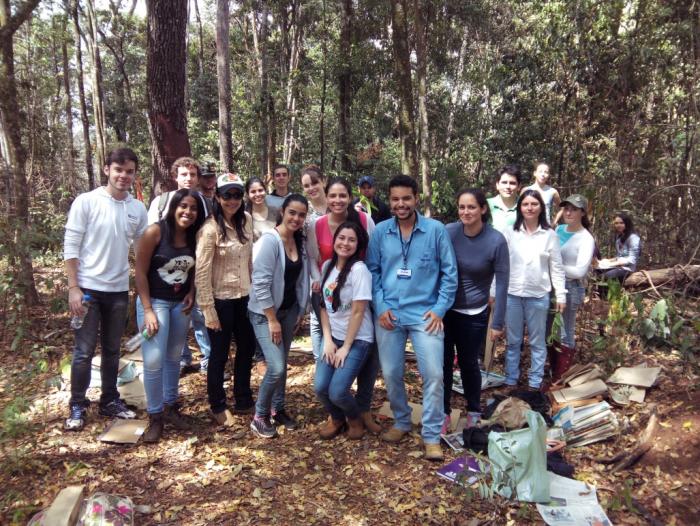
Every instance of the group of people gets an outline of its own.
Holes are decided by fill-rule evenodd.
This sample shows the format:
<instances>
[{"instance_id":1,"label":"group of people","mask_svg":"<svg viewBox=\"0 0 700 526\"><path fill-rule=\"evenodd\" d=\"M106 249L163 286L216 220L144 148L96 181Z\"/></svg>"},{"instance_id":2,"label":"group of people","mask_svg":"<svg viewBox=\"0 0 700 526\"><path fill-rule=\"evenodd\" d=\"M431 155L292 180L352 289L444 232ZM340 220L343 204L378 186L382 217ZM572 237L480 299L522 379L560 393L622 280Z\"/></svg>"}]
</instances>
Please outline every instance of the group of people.
<instances>
[{"instance_id":1,"label":"group of people","mask_svg":"<svg viewBox=\"0 0 700 526\"><path fill-rule=\"evenodd\" d=\"M298 423L285 404L287 360L294 333L309 308L315 369L314 392L329 415L318 431L321 438L330 439L345 431L351 440L382 431L369 411L380 366L394 418L393 426L382 433L382 440L398 443L411 429L411 412L404 383L406 342L410 338L423 384L422 434L426 459L441 460L440 434L448 429L455 349L463 381L469 426L479 423L481 379L479 357L485 338L508 337L505 365L508 386L517 386L523 331L527 327L531 355L528 388L542 389L547 355L546 330L550 304L563 315L560 343L549 355L554 378L564 372L574 358L576 313L583 300L586 276L594 259L595 243L588 229L588 201L578 193L563 200L548 184L549 167L542 162L534 168L535 183L520 193L521 173L515 164L498 171L495 196L489 200L479 188L464 189L457 194L458 221L446 225L420 214L417 181L405 175L394 176L388 183L388 207L377 197L374 179L365 175L358 185L362 198L353 199L353 186L341 176L326 180L320 168L311 164L300 172L304 195L290 192L290 171L283 165L274 166L272 194L259 177L243 181L237 174L202 175L195 160L181 157L173 165L172 175L179 189L155 198L149 211L129 194L139 163L132 150L123 148L110 153L104 168L108 185L76 197L66 223L65 254L71 313L86 319L75 335L71 381L70 413L65 429L80 430L85 425L91 361L101 326L102 384L99 413L110 417L135 418L116 390L119 347L128 312L129 246L136 243L137 322L143 337L144 380L149 424L143 440L156 443L168 425L180 430L190 425L177 404L181 362L188 360L187 334L191 322L202 353L211 413L219 426L234 423L232 413L252 413L250 430L261 438L274 438L280 425L292 431ZM618 257L603 264L616 277L635 268L640 244L627 214L615 215ZM233 409L229 409L223 379L232 339L237 344L233 370ZM266 362L256 399L250 385L253 360ZM552 230L549 217L556 206L563 223Z\"/></svg>"}]
</instances>

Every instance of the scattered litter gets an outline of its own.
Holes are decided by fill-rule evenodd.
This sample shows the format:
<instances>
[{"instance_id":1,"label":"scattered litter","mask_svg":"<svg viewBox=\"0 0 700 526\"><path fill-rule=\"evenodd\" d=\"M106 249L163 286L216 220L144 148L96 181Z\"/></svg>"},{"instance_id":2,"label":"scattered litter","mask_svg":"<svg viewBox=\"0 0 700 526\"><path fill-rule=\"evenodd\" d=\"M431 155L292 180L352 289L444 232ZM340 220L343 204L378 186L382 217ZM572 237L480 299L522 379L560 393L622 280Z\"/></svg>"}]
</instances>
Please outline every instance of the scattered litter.
<instances>
[{"instance_id":1,"label":"scattered litter","mask_svg":"<svg viewBox=\"0 0 700 526\"><path fill-rule=\"evenodd\" d=\"M608 378L607 382L609 383L630 385L647 388L651 387L655 384L661 369L660 367L652 367L639 366L635 367L620 367Z\"/></svg>"},{"instance_id":2,"label":"scattered litter","mask_svg":"<svg viewBox=\"0 0 700 526\"><path fill-rule=\"evenodd\" d=\"M454 460L437 470L436 474L440 477L451 482L459 484L463 486L469 486L475 483L479 478L480 468L478 459L471 456L459 458ZM488 465L485 470L488 471Z\"/></svg>"},{"instance_id":3,"label":"scattered litter","mask_svg":"<svg viewBox=\"0 0 700 526\"><path fill-rule=\"evenodd\" d=\"M556 413L553 418L555 425L562 429L568 446L579 447L604 440L618 433L619 429L619 424L609 404L605 400L597 403L577 408L569 406L565 407Z\"/></svg>"},{"instance_id":4,"label":"scattered litter","mask_svg":"<svg viewBox=\"0 0 700 526\"><path fill-rule=\"evenodd\" d=\"M141 410L146 410L146 398L145 389L142 378L138 377L134 381L121 385L117 387L121 397L128 405L132 405Z\"/></svg>"},{"instance_id":5,"label":"scattered litter","mask_svg":"<svg viewBox=\"0 0 700 526\"><path fill-rule=\"evenodd\" d=\"M409 402L408 404L411 410L411 421L413 425L420 425L422 421L422 411L423 413L422 405ZM388 401L383 403L378 412L379 415L388 418L393 419L394 417L390 407L390 403ZM453 431L460 420L461 410L457 409L453 409L451 412L452 429Z\"/></svg>"},{"instance_id":6,"label":"scattered litter","mask_svg":"<svg viewBox=\"0 0 700 526\"><path fill-rule=\"evenodd\" d=\"M114 419L103 433L99 436L99 440L103 442L126 444L136 444L148 425L148 421L144 420L126 419Z\"/></svg>"},{"instance_id":7,"label":"scattered litter","mask_svg":"<svg viewBox=\"0 0 700 526\"><path fill-rule=\"evenodd\" d=\"M489 389L501 386L505 384L506 377L497 373L481 370L481 390ZM458 369L453 372L453 385L452 390L463 395L464 391L461 377L461 373Z\"/></svg>"},{"instance_id":8,"label":"scattered litter","mask_svg":"<svg viewBox=\"0 0 700 526\"><path fill-rule=\"evenodd\" d=\"M582 482L557 475L549 471L550 483L550 501L546 504L536 504L537 508L546 524L553 526L575 526L583 524L601 526L611 526L611 523L598 501L595 488Z\"/></svg>"},{"instance_id":9,"label":"scattered litter","mask_svg":"<svg viewBox=\"0 0 700 526\"><path fill-rule=\"evenodd\" d=\"M596 379L575 386L552 391L551 393L557 403L562 404L578 400L586 399L607 393L607 385L600 379Z\"/></svg>"}]
</instances>

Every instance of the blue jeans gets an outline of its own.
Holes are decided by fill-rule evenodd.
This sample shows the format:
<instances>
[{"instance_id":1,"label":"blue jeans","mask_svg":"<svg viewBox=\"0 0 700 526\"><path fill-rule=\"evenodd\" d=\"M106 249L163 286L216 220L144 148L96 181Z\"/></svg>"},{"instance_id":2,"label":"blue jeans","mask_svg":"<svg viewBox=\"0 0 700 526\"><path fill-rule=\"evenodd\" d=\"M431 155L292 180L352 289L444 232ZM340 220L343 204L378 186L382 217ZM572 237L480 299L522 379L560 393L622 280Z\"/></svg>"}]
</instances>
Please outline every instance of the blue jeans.
<instances>
[{"instance_id":1,"label":"blue jeans","mask_svg":"<svg viewBox=\"0 0 700 526\"><path fill-rule=\"evenodd\" d=\"M528 377L528 385L533 388L539 388L543 378L546 355L546 332L547 316L550 304L550 298L548 294L541 297L521 297L508 294L506 312L506 323L507 341L505 362L506 384L512 386L517 384L520 374L519 364L520 360L521 346L523 339L523 322L527 325L531 358L531 365Z\"/></svg>"},{"instance_id":2,"label":"blue jeans","mask_svg":"<svg viewBox=\"0 0 700 526\"><path fill-rule=\"evenodd\" d=\"M317 360L315 373L314 388L318 398L334 420L357 419L360 413L360 409L356 400L351 391L351 387L359 371L364 364L370 352L372 343L356 339L353 343L342 367L338 368L331 365L323 359ZM334 342L338 347L342 346L343 342L334 338Z\"/></svg>"},{"instance_id":3,"label":"blue jeans","mask_svg":"<svg viewBox=\"0 0 700 526\"><path fill-rule=\"evenodd\" d=\"M565 346L571 349L575 349L575 327L577 311L583 303L585 295L585 289L580 280L568 280L567 278L566 283L567 294L566 299L566 308L563 314L563 324L560 331L561 343Z\"/></svg>"},{"instance_id":4,"label":"blue jeans","mask_svg":"<svg viewBox=\"0 0 700 526\"><path fill-rule=\"evenodd\" d=\"M370 411L376 380L379 370L379 361L377 351L376 342L374 342L369 351L368 356L357 375L357 392L355 400L359 408L362 413ZM313 354L316 364L319 362L323 349L323 333L318 310L321 299L320 295L312 294L311 301L312 309L310 315L310 332Z\"/></svg>"},{"instance_id":5,"label":"blue jeans","mask_svg":"<svg viewBox=\"0 0 700 526\"><path fill-rule=\"evenodd\" d=\"M197 343L203 356L201 363L201 367L207 369L211 349L211 345L203 314L196 302L191 312L191 323ZM192 362L192 353L187 343L186 337L182 349L181 361L190 366Z\"/></svg>"},{"instance_id":6,"label":"blue jeans","mask_svg":"<svg viewBox=\"0 0 700 526\"><path fill-rule=\"evenodd\" d=\"M269 326L266 316L248 310L249 318L258 342L263 352L267 366L266 372L260 384L256 406L256 415L260 417L267 417L271 415L272 411L277 412L283 411L285 406L285 392L287 372L287 359L293 336L294 328L297 322L299 314L299 306L296 302L291 308L284 310L278 310L276 316L281 325L282 339L280 344L273 343L269 330Z\"/></svg>"},{"instance_id":7,"label":"blue jeans","mask_svg":"<svg viewBox=\"0 0 700 526\"><path fill-rule=\"evenodd\" d=\"M190 317L182 312L183 306L181 301L173 301L151 298L151 304L158 321L159 329L157 333L142 343L143 364L144 370L143 380L147 403L147 412L151 414L162 413L164 404L173 405L177 402L180 370L179 364L180 354L183 343L186 339L189 326ZM144 310L139 297L136 303L137 324L141 332L144 326Z\"/></svg>"},{"instance_id":8,"label":"blue jeans","mask_svg":"<svg viewBox=\"0 0 700 526\"><path fill-rule=\"evenodd\" d=\"M402 326L395 324L394 330L387 330L381 327L377 321L375 325L380 362L394 419L394 427L404 431L411 431L411 410L408 404L404 382L405 364L405 347L408 336L410 336L417 359L419 371L423 381L423 399L422 436L425 443L439 443L441 428L444 420L443 401L444 394L443 373L444 332L429 334L425 331L425 323Z\"/></svg>"},{"instance_id":9,"label":"blue jeans","mask_svg":"<svg viewBox=\"0 0 700 526\"><path fill-rule=\"evenodd\" d=\"M87 289L82 289L84 293L88 293L92 296L82 327L74 331L75 343L73 350L71 370L71 394L70 405L79 404L85 406L89 403L86 397L86 392L89 386L91 377L91 366L95 351L99 331L101 346L101 390L100 405L105 405L118 398L117 381L121 339L126 325L128 309L128 292L106 292Z\"/></svg>"}]
</instances>

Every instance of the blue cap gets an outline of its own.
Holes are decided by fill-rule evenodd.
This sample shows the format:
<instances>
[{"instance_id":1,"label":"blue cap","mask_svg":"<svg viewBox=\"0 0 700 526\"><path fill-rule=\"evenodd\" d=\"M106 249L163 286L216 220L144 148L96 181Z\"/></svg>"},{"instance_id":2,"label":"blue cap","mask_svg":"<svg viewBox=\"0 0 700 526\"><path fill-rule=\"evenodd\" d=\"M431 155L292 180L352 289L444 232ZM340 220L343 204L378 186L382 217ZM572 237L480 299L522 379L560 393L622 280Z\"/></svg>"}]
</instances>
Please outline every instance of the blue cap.
<instances>
[{"instance_id":1,"label":"blue cap","mask_svg":"<svg viewBox=\"0 0 700 526\"><path fill-rule=\"evenodd\" d=\"M361 177L358 182L358 187L360 187L364 184L368 184L369 186L374 187L375 186L375 182L373 177L368 175Z\"/></svg>"}]
</instances>

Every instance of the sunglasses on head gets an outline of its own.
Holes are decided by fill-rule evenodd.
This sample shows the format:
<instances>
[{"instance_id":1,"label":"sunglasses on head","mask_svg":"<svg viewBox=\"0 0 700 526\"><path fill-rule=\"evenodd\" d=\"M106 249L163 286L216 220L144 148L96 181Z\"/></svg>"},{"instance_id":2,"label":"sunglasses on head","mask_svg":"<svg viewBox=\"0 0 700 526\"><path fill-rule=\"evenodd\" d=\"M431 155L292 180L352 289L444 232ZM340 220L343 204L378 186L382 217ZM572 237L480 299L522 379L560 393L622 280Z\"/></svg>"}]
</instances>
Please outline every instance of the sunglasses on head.
<instances>
[{"instance_id":1,"label":"sunglasses on head","mask_svg":"<svg viewBox=\"0 0 700 526\"><path fill-rule=\"evenodd\" d=\"M231 192L226 192L220 195L221 199L225 201L231 200L232 199L237 200L241 200L243 197L243 193L239 191L229 191Z\"/></svg>"}]
</instances>

